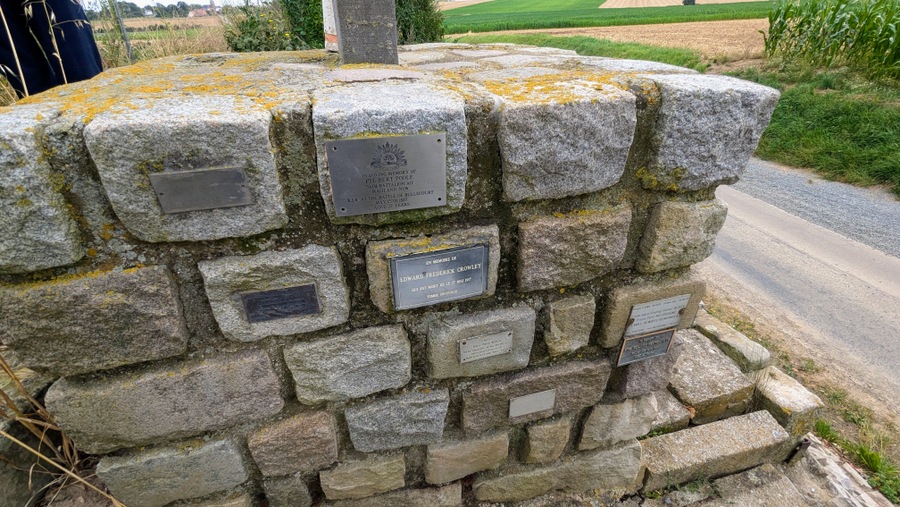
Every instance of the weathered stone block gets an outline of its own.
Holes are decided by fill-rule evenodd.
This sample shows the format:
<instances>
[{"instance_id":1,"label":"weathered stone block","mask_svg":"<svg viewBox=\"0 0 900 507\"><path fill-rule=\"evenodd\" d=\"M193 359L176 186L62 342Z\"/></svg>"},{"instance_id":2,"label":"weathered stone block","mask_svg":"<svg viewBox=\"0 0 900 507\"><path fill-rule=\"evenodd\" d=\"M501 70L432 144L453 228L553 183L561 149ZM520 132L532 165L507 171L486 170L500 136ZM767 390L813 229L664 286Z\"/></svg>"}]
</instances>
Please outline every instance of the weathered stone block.
<instances>
[{"instance_id":1,"label":"weathered stone block","mask_svg":"<svg viewBox=\"0 0 900 507\"><path fill-rule=\"evenodd\" d=\"M0 289L0 320L6 324L0 328L0 339L10 347L28 368L57 375L73 375L178 355L186 350L188 337L183 321L177 286L167 268L157 266L121 271L97 272L78 277L65 277L54 281Z\"/></svg>"},{"instance_id":2,"label":"weathered stone block","mask_svg":"<svg viewBox=\"0 0 900 507\"><path fill-rule=\"evenodd\" d=\"M390 259L416 253L433 252L458 247L472 246L482 244L488 247L488 266L486 266L487 286L486 292L481 297L493 296L496 288L500 258L499 229L495 224L470 228L432 236L369 242L366 246L366 265L369 281L369 289L373 303L384 312L394 312L392 281L390 269Z\"/></svg>"},{"instance_id":3,"label":"weathered stone block","mask_svg":"<svg viewBox=\"0 0 900 507\"><path fill-rule=\"evenodd\" d=\"M398 31L395 0L369 0L367 1L347 1L332 3L337 28L339 50L343 64L377 64L398 65L397 35Z\"/></svg>"},{"instance_id":4,"label":"weathered stone block","mask_svg":"<svg viewBox=\"0 0 900 507\"><path fill-rule=\"evenodd\" d=\"M744 413L752 401L753 384L740 370L735 364L707 339L694 330L686 330L678 332L685 341L682 353L676 363L670 382L670 390L684 404L694 409L693 424L703 424L727 417Z\"/></svg>"},{"instance_id":5,"label":"weathered stone block","mask_svg":"<svg viewBox=\"0 0 900 507\"><path fill-rule=\"evenodd\" d=\"M174 447L168 447L122 456L108 456L101 459L97 467L97 474L109 488L112 494L125 504L136 507L160 507L175 501L201 497L238 486L250 478L238 444L233 439L207 441L199 441Z\"/></svg>"},{"instance_id":6,"label":"weathered stone block","mask_svg":"<svg viewBox=\"0 0 900 507\"><path fill-rule=\"evenodd\" d=\"M446 416L449 403L449 392L445 389L431 391L415 391L385 399L378 400L358 405L347 409L345 415L353 445L357 450L368 452L435 443L441 441Z\"/></svg>"},{"instance_id":7,"label":"weathered stone block","mask_svg":"<svg viewBox=\"0 0 900 507\"><path fill-rule=\"evenodd\" d=\"M411 380L411 361L410 342L402 325L369 328L312 342L300 342L286 348L284 352L286 363L296 384L296 394L302 404L315 404L324 401L336 401L362 397L384 390L403 387Z\"/></svg>"},{"instance_id":8,"label":"weathered stone block","mask_svg":"<svg viewBox=\"0 0 900 507\"><path fill-rule=\"evenodd\" d=\"M132 234L142 240L152 242L213 240L222 238L248 236L283 227L287 222L272 146L269 139L271 115L265 108L246 98L206 94L183 98L159 98L138 108L119 108L99 115L84 129L85 140L115 213ZM236 167L244 170L253 199L252 205L164 214L150 180L152 173L172 173L222 167Z\"/></svg>"},{"instance_id":9,"label":"weathered stone block","mask_svg":"<svg viewBox=\"0 0 900 507\"><path fill-rule=\"evenodd\" d=\"M687 266L701 261L711 255L715 245L715 237L724 224L727 213L727 206L720 200L697 202L664 202L656 206L652 213L640 245L640 256L636 263L636 270L645 273L650 273Z\"/></svg>"},{"instance_id":10,"label":"weathered stone block","mask_svg":"<svg viewBox=\"0 0 900 507\"><path fill-rule=\"evenodd\" d=\"M554 461L561 456L568 444L570 438L572 422L571 417L563 417L557 420L537 422L527 426L527 437L524 448L523 459L524 463L545 463Z\"/></svg>"},{"instance_id":11,"label":"weathered stone block","mask_svg":"<svg viewBox=\"0 0 900 507\"><path fill-rule=\"evenodd\" d=\"M470 377L520 369L528 365L532 345L534 337L536 316L534 310L529 307L517 307L442 318L431 323L428 329L428 359L431 376L435 378ZM461 363L460 343L469 339L504 332L512 332L512 349L508 353Z\"/></svg>"},{"instance_id":12,"label":"weathered stone block","mask_svg":"<svg viewBox=\"0 0 900 507\"><path fill-rule=\"evenodd\" d=\"M364 461L340 464L332 470L319 472L320 482L326 498L330 500L363 498L401 488L405 486L405 473L406 469L405 460L401 454L397 456L385 456L370 458Z\"/></svg>"},{"instance_id":13,"label":"weathered stone block","mask_svg":"<svg viewBox=\"0 0 900 507\"><path fill-rule=\"evenodd\" d=\"M630 207L621 206L607 211L589 210L560 217L539 217L519 224L518 279L519 290L524 292L576 285L612 271L624 257L632 215Z\"/></svg>"},{"instance_id":14,"label":"weathered stone block","mask_svg":"<svg viewBox=\"0 0 900 507\"><path fill-rule=\"evenodd\" d=\"M567 457L551 465L517 471L505 471L502 475L494 477L492 473L479 478L473 486L476 499L480 501L500 502L519 501L534 497L555 490L570 492L580 492L590 490L602 490L616 497L620 497L639 488L637 482L642 469L641 458L641 446L636 440L611 449L579 454Z\"/></svg>"},{"instance_id":15,"label":"weathered stone block","mask_svg":"<svg viewBox=\"0 0 900 507\"><path fill-rule=\"evenodd\" d=\"M595 405L584 423L578 450L593 449L599 447L608 447L618 442L631 440L649 433L652 424L658 413L657 401L653 393L636 398L633 398L614 403L606 403Z\"/></svg>"},{"instance_id":16,"label":"weathered stone block","mask_svg":"<svg viewBox=\"0 0 900 507\"><path fill-rule=\"evenodd\" d=\"M707 479L722 476L765 463L783 459L792 446L790 436L766 410L748 414L651 438L641 441L647 473L643 490L652 491L702 478Z\"/></svg>"},{"instance_id":17,"label":"weathered stone block","mask_svg":"<svg viewBox=\"0 0 900 507\"><path fill-rule=\"evenodd\" d=\"M426 482L433 484L443 484L462 478L479 471L494 469L498 467L506 460L509 449L509 441L508 434L504 432L474 440L469 440L428 445L426 461Z\"/></svg>"},{"instance_id":18,"label":"weathered stone block","mask_svg":"<svg viewBox=\"0 0 900 507\"><path fill-rule=\"evenodd\" d=\"M767 410L793 437L801 436L813 430L820 411L824 406L820 398L811 392L796 380L772 365L764 369L751 374L751 378L755 381L756 387L757 408Z\"/></svg>"},{"instance_id":19,"label":"weathered stone block","mask_svg":"<svg viewBox=\"0 0 900 507\"><path fill-rule=\"evenodd\" d=\"M611 369L610 365L607 361L595 362L578 361L554 366L539 368L501 377L497 377L476 383L463 395L462 424L465 433L478 433L494 427L531 421L548 417L555 414L569 412L595 404L602 398ZM512 418L509 417L510 399L544 391L555 390L555 402L553 408Z\"/></svg>"},{"instance_id":20,"label":"weathered stone block","mask_svg":"<svg viewBox=\"0 0 900 507\"><path fill-rule=\"evenodd\" d=\"M283 407L280 383L269 358L264 352L254 350L168 365L162 364L145 369L101 378L63 378L52 386L46 396L46 406L82 451L95 454L110 452L120 448L131 447L191 436L274 415Z\"/></svg>"},{"instance_id":21,"label":"weathered stone block","mask_svg":"<svg viewBox=\"0 0 900 507\"><path fill-rule=\"evenodd\" d=\"M771 363L771 354L765 347L753 341L743 334L701 310L697 315L695 322L695 328L714 343L746 373L764 369Z\"/></svg>"},{"instance_id":22,"label":"weathered stone block","mask_svg":"<svg viewBox=\"0 0 900 507\"><path fill-rule=\"evenodd\" d=\"M650 302L687 294L691 296L676 327L682 329L691 327L699 308L700 303L705 293L705 283L691 275L687 275L682 277L673 279L664 279L657 282L641 283L618 287L612 290L604 301L602 313L601 347L608 348L616 347L620 344L628 326L633 305Z\"/></svg>"},{"instance_id":23,"label":"weathered stone block","mask_svg":"<svg viewBox=\"0 0 900 507\"><path fill-rule=\"evenodd\" d=\"M48 106L20 106L0 113L0 211L0 230L5 231L0 237L0 273L23 273L72 264L82 258L85 252L77 226L67 208L67 204L60 192L63 181L60 175L54 175L38 141L39 130L57 114Z\"/></svg>"},{"instance_id":24,"label":"weathered stone block","mask_svg":"<svg viewBox=\"0 0 900 507\"><path fill-rule=\"evenodd\" d=\"M227 338L240 341L254 341L271 336L283 336L309 332L337 325L347 321L349 314L349 294L344 280L340 256L335 248L316 245L310 245L298 250L274 251L265 252L252 256L232 256L209 261L201 261L198 266L203 276L206 292L219 327ZM251 323L242 303L241 294L283 289L314 284L319 312L287 316Z\"/></svg>"},{"instance_id":25,"label":"weathered stone block","mask_svg":"<svg viewBox=\"0 0 900 507\"><path fill-rule=\"evenodd\" d=\"M690 411L683 405L668 391L664 389L653 393L657 401L658 409L658 413L650 428L651 432L659 430L666 432L666 433L680 430L688 427L691 417Z\"/></svg>"},{"instance_id":26,"label":"weathered stone block","mask_svg":"<svg viewBox=\"0 0 900 507\"><path fill-rule=\"evenodd\" d=\"M270 507L311 507L313 500L307 485L300 474L295 474L282 477L266 477L263 482L264 491Z\"/></svg>"},{"instance_id":27,"label":"weathered stone block","mask_svg":"<svg viewBox=\"0 0 900 507\"><path fill-rule=\"evenodd\" d=\"M544 334L544 340L547 345L549 354L553 356L561 355L573 352L584 346L588 345L591 332L593 328L596 309L596 303L592 294L569 297L550 303L548 313L548 326Z\"/></svg>"},{"instance_id":28,"label":"weathered stone block","mask_svg":"<svg viewBox=\"0 0 900 507\"><path fill-rule=\"evenodd\" d=\"M653 146L656 156L649 168L649 173L644 180L645 188L692 191L735 182L739 179L763 132L768 124L779 96L776 90L750 82L724 76L674 74L668 75L648 74L640 76L651 80L660 88L662 99L654 133Z\"/></svg>"},{"instance_id":29,"label":"weathered stone block","mask_svg":"<svg viewBox=\"0 0 900 507\"><path fill-rule=\"evenodd\" d=\"M335 507L460 507L462 503L462 488L460 483L455 483L438 488L429 488L404 490L356 500L342 500L330 504Z\"/></svg>"},{"instance_id":30,"label":"weathered stone block","mask_svg":"<svg viewBox=\"0 0 900 507\"><path fill-rule=\"evenodd\" d=\"M264 476L276 476L287 475L299 472L317 470L327 467L337 461L338 451L334 417L326 412L302 413L262 427L251 434L248 439L249 451Z\"/></svg>"},{"instance_id":31,"label":"weathered stone block","mask_svg":"<svg viewBox=\"0 0 900 507\"><path fill-rule=\"evenodd\" d=\"M736 474L717 479L713 484L719 498L714 502L723 505L744 506L748 507L755 506L805 507L812 505L822 505L826 503L813 500L814 491L805 490L802 494L798 486L779 467L767 463L755 468ZM839 500L835 498L829 498L831 505L875 505L876 502L869 503L864 500L849 502ZM820 488L823 493L830 494L827 488ZM829 487L833 487L830 480Z\"/></svg>"},{"instance_id":32,"label":"weathered stone block","mask_svg":"<svg viewBox=\"0 0 900 507\"><path fill-rule=\"evenodd\" d=\"M360 223L372 225L416 221L457 212L464 202L467 176L467 130L464 99L455 92L422 82L380 81L382 82L354 83L318 89L314 94L313 117L321 192L328 215L335 223ZM446 203L442 206L404 211L342 217L336 217L331 180L331 173L325 148L325 141L380 136L413 135L439 132L446 133L446 167L447 189Z\"/></svg>"},{"instance_id":33,"label":"weathered stone block","mask_svg":"<svg viewBox=\"0 0 900 507\"><path fill-rule=\"evenodd\" d=\"M637 362L615 369L611 381L611 391L615 392L625 398L633 398L643 396L650 393L666 389L674 372L677 361L682 352L683 340L680 334L676 333L669 351L666 355Z\"/></svg>"},{"instance_id":34,"label":"weathered stone block","mask_svg":"<svg viewBox=\"0 0 900 507\"><path fill-rule=\"evenodd\" d=\"M193 502L187 505L194 507L254 507L253 498L248 494L239 494L237 495L231 495L224 498L215 499L203 501Z\"/></svg>"}]
</instances>

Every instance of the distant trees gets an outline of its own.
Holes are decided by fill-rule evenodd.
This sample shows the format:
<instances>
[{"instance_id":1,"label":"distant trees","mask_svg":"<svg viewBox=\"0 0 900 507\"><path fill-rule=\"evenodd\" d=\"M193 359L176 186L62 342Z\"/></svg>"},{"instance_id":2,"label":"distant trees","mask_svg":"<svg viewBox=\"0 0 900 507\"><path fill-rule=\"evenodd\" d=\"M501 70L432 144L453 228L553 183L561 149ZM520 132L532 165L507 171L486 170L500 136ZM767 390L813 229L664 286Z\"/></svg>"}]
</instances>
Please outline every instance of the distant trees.
<instances>
[{"instance_id":1,"label":"distant trees","mask_svg":"<svg viewBox=\"0 0 900 507\"><path fill-rule=\"evenodd\" d=\"M209 4L189 3L182 1L176 2L178 3L165 5L161 3L157 2L154 6L150 7L155 17L167 18L186 17L192 10L204 8L208 8ZM100 0L93 5L89 5L86 9L87 16L89 20L112 17L110 13L110 2L107 0ZM123 18L144 17L144 9L132 2L122 1L115 1Z\"/></svg>"}]
</instances>

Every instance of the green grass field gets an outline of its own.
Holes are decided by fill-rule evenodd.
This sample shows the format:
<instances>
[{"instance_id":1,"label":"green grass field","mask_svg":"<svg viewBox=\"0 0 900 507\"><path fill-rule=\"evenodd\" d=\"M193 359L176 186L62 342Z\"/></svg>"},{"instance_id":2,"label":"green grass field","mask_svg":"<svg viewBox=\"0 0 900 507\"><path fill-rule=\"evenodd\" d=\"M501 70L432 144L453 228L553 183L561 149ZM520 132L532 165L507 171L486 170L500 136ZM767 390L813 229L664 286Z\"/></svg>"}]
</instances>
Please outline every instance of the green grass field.
<instances>
[{"instance_id":1,"label":"green grass field","mask_svg":"<svg viewBox=\"0 0 900 507\"><path fill-rule=\"evenodd\" d=\"M445 12L445 30L447 34L524 29L533 29L670 23L676 22L766 18L773 2L767 1L727 4L634 8L598 9L603 0L492 0L492 1L451 10Z\"/></svg>"}]
</instances>

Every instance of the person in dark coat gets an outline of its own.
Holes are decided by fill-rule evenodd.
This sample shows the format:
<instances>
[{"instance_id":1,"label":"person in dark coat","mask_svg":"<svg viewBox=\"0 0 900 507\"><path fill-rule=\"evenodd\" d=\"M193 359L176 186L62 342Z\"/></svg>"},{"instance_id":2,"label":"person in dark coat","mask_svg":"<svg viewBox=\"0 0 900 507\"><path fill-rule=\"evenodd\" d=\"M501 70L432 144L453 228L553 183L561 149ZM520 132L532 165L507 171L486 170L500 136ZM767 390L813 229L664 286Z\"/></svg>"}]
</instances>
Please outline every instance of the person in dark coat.
<instances>
[{"instance_id":1,"label":"person in dark coat","mask_svg":"<svg viewBox=\"0 0 900 507\"><path fill-rule=\"evenodd\" d=\"M0 0L0 9L3 15L0 19L0 70L20 97L36 94L61 84L74 82L91 78L103 71L100 55L93 37L93 33L84 11L78 0Z\"/></svg>"}]
</instances>

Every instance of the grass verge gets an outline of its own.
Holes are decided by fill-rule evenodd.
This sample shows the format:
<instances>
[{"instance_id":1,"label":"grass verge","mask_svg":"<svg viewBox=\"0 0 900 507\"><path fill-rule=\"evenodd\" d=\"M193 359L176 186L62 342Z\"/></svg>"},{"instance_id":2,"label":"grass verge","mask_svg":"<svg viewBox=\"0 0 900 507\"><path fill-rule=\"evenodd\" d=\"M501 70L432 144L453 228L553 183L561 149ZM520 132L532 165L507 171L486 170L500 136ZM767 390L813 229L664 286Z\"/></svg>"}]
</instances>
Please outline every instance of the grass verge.
<instances>
[{"instance_id":1,"label":"grass verge","mask_svg":"<svg viewBox=\"0 0 900 507\"><path fill-rule=\"evenodd\" d=\"M560 48L574 50L582 55L648 60L691 68L703 72L709 65L704 63L699 53L693 50L669 48L633 43L616 42L584 36L554 36L542 34L512 34L506 35L492 34L490 35L469 35L451 39L452 42L470 43L474 44L485 43L511 43Z\"/></svg>"}]
</instances>

